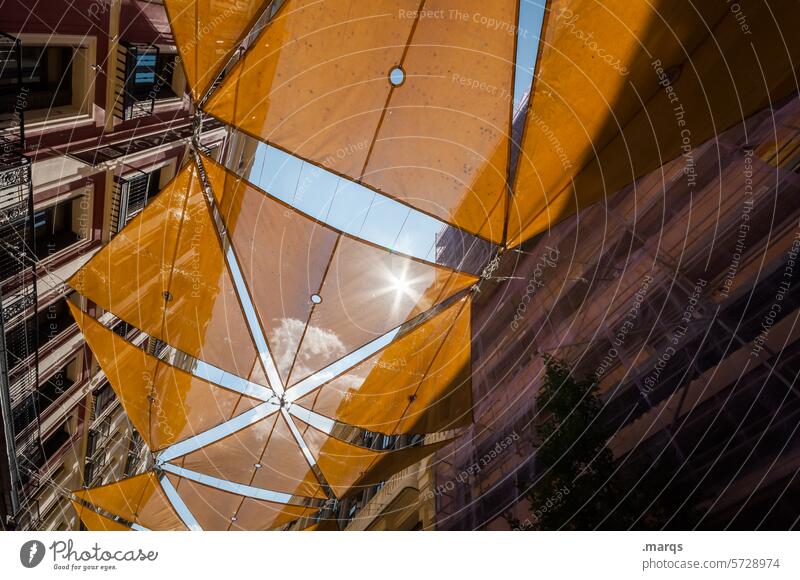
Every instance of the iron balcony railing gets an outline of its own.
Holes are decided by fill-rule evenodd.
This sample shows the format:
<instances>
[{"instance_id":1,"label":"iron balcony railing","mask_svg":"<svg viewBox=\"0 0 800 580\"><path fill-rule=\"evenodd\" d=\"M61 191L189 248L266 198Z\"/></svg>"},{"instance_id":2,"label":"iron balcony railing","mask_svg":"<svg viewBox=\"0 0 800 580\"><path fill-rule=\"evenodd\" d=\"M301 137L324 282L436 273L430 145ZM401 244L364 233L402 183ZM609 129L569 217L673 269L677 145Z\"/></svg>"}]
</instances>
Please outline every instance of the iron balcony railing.
<instances>
[{"instance_id":1,"label":"iron balcony railing","mask_svg":"<svg viewBox=\"0 0 800 580\"><path fill-rule=\"evenodd\" d=\"M141 212L154 195L158 193L158 181L160 174L157 170L149 173L140 172L130 177L124 178L115 176L110 219L110 231L111 237L115 236L130 220Z\"/></svg>"},{"instance_id":2,"label":"iron balcony railing","mask_svg":"<svg viewBox=\"0 0 800 580\"><path fill-rule=\"evenodd\" d=\"M153 46L123 43L118 48L116 70L117 96L115 107L115 115L123 121L151 115L154 109L157 91L154 89L158 81L158 65L159 49Z\"/></svg>"},{"instance_id":3,"label":"iron balcony railing","mask_svg":"<svg viewBox=\"0 0 800 580\"><path fill-rule=\"evenodd\" d=\"M7 480L3 487L9 490L3 503L6 518L12 520L28 503L26 493L37 480L37 472L44 462L38 407L38 363L36 263L31 162L25 155L24 115L27 104L27 91L23 82L21 62L21 42L0 31L0 407L2 412L5 459L8 463Z\"/></svg>"}]
</instances>

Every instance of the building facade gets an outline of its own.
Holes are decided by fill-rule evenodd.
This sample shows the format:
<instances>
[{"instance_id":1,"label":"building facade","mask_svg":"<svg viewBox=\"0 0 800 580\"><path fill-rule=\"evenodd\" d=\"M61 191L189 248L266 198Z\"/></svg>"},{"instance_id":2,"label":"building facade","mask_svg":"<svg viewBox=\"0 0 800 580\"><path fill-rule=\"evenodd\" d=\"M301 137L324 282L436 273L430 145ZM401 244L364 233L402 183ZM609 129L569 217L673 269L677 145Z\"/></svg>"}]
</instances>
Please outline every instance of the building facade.
<instances>
[{"instance_id":1,"label":"building facade","mask_svg":"<svg viewBox=\"0 0 800 580\"><path fill-rule=\"evenodd\" d=\"M2 292L4 461L0 473L2 477L0 508L3 529L78 529L80 522L66 499L69 491L131 475L145 467L145 446L123 413L111 387L86 346L65 305L70 291L63 283L156 195L184 163L195 128L186 83L162 3L125 0L63 2L56 0L32 17L25 2L5 2L0 18L3 46L0 86L3 155L0 169L3 255ZM206 123L202 130L202 145L212 156L220 153L226 137L223 127ZM145 348L159 348L119 320L114 330ZM105 321L109 316L90 303L87 309Z\"/></svg>"},{"instance_id":2,"label":"building facade","mask_svg":"<svg viewBox=\"0 0 800 580\"><path fill-rule=\"evenodd\" d=\"M542 384L546 354L567 362L575 377L597 376L603 408L601 419L612 434L608 442L617 470L636 474L629 497L641 494L668 507L668 515L658 520L658 527L724 529L794 529L800 521L799 486L800 459L798 371L800 299L796 262L800 246L800 129L800 107L796 94L679 157L518 248L501 256L481 284L473 312L473 368L474 426L426 464L393 477L383 490L365 492L348 526L355 529L515 530L535 525L536 511L524 494L537 480L537 393ZM464 254L461 239L441 238L440 253ZM647 525L647 504L637 525Z\"/></svg>"},{"instance_id":3,"label":"building facade","mask_svg":"<svg viewBox=\"0 0 800 580\"><path fill-rule=\"evenodd\" d=\"M473 351L475 426L434 463L436 476L432 491L438 529L509 529L509 522L531 520L531 508L522 497L537 477L536 394L543 378L544 354L566 361L577 378L596 375L603 403L602 418L613 434L608 442L619 468L642 474L640 486L648 486L646 474L668 474L657 490L638 490L669 505L672 516L660 525L709 528L786 529L797 526L800 507L797 502L800 443L797 430L800 393L797 386L799 279L794 264L800 244L798 192L800 106L795 95L672 161L505 256L477 297Z\"/></svg>"}]
</instances>

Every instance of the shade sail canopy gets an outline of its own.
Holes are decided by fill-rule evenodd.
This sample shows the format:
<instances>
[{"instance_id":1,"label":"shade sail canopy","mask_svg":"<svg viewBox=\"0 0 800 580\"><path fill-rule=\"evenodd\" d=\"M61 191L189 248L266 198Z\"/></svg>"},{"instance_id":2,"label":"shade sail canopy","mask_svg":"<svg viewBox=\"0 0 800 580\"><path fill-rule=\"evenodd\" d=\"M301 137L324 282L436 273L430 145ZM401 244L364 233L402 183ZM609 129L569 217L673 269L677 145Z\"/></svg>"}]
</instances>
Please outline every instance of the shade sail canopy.
<instances>
[{"instance_id":1,"label":"shade sail canopy","mask_svg":"<svg viewBox=\"0 0 800 580\"><path fill-rule=\"evenodd\" d=\"M296 421L302 437L337 497L344 497L363 487L374 485L389 478L393 474L418 462L450 442L445 440L427 445L409 447L395 451L377 451L346 443L321 431L297 419Z\"/></svg>"},{"instance_id":2,"label":"shade sail canopy","mask_svg":"<svg viewBox=\"0 0 800 580\"><path fill-rule=\"evenodd\" d=\"M68 303L71 311L95 356L124 407L129 418L151 450L156 451L181 441L222 423L245 411L250 410L263 401L221 387L161 361L130 343L79 310L72 303Z\"/></svg>"},{"instance_id":3,"label":"shade sail canopy","mask_svg":"<svg viewBox=\"0 0 800 580\"><path fill-rule=\"evenodd\" d=\"M231 391L198 378L144 352L73 307L72 310L129 416L152 450L162 449L168 442L175 445L166 449L166 460L172 465L214 480L286 496L322 499L328 497L323 486L327 483L337 496L346 495L361 486L373 484L440 448L443 443L381 451L346 442L333 435L336 427L346 427L344 420L359 417L368 424L376 423L362 401L349 406L350 397L344 397L343 413L334 412L335 421L310 413L320 393L333 387L331 382L309 396L292 405L287 412L279 412L279 407ZM405 432L404 426L426 426L435 429L453 428L469 417L470 398L468 389L469 359L463 356L469 352L469 303L465 297L416 327L379 354L384 362L402 353L414 356L412 348L418 348L419 363L412 358L408 369L383 386L380 381L382 373L364 378L365 392L355 395L377 401L376 410L391 434ZM103 504L109 494L103 493L91 503L128 519L115 503ZM358 369L382 368L371 359L350 369L344 376L355 377ZM394 389L401 391L404 400L396 403ZM454 373L447 369L452 361L459 369ZM313 428L298 416L316 422ZM442 353L458 351L452 358ZM335 401L337 393L325 397Z\"/></svg>"},{"instance_id":4,"label":"shade sail canopy","mask_svg":"<svg viewBox=\"0 0 800 580\"><path fill-rule=\"evenodd\" d=\"M178 531L190 528L212 531L227 530L254 531L270 530L312 513L315 508L297 504L284 504L246 496L222 490L173 474L159 474L149 471L136 476L93 489L74 492L84 503L72 502L85 526L91 531L121 531L132 530L122 521L132 523L137 529ZM122 520L117 521L95 510L105 512Z\"/></svg>"},{"instance_id":5,"label":"shade sail canopy","mask_svg":"<svg viewBox=\"0 0 800 580\"><path fill-rule=\"evenodd\" d=\"M462 426L471 422L470 341L470 296L454 303L423 324L391 343L384 349L297 400L297 404L335 420L374 431L390 434L438 432Z\"/></svg>"},{"instance_id":6,"label":"shade sail canopy","mask_svg":"<svg viewBox=\"0 0 800 580\"><path fill-rule=\"evenodd\" d=\"M147 472L136 476L92 489L75 491L73 495L81 500L129 522L150 529L178 531L188 529L171 504L155 473Z\"/></svg>"},{"instance_id":7,"label":"shade sail canopy","mask_svg":"<svg viewBox=\"0 0 800 580\"><path fill-rule=\"evenodd\" d=\"M508 186L508 170L516 12L515 2L472 3L440 1L422 3L391 0L365 3L288 1L207 103L205 110L255 137L491 241L514 247L578 210L611 195L643 175L797 90L796 75L800 44L784 26L795 16L796 2L779 1L741 21L724 0L714 0L697 5L671 2L560 0L549 2L514 183ZM687 160L687 176L692 174L691 160Z\"/></svg>"},{"instance_id":8,"label":"shade sail canopy","mask_svg":"<svg viewBox=\"0 0 800 580\"><path fill-rule=\"evenodd\" d=\"M73 500L71 503L84 526L90 531L133 531L129 527L112 519L102 515L78 502Z\"/></svg>"},{"instance_id":9,"label":"shade sail canopy","mask_svg":"<svg viewBox=\"0 0 800 580\"><path fill-rule=\"evenodd\" d=\"M195 102L199 101L217 77L231 56L232 52L238 48L245 36L253 26L255 21L273 1L271 0L238 0L234 2L219 2L212 0L163 0L181 58L191 94Z\"/></svg>"},{"instance_id":10,"label":"shade sail canopy","mask_svg":"<svg viewBox=\"0 0 800 580\"><path fill-rule=\"evenodd\" d=\"M432 444L385 451L371 449L344 441L322 430L310 426L292 414L276 413L185 456L172 460L173 464L196 473L239 484L313 498L327 498L320 480L324 481L336 497L343 497L351 494L363 487L377 483L434 452L448 441ZM312 455L310 464L303 448ZM297 429L297 435L292 434L293 428Z\"/></svg>"},{"instance_id":11,"label":"shade sail canopy","mask_svg":"<svg viewBox=\"0 0 800 580\"><path fill-rule=\"evenodd\" d=\"M201 529L211 531L260 531L273 529L312 513L316 509L303 505L278 503L245 496L226 491L171 474L167 477L189 512L193 515Z\"/></svg>"},{"instance_id":12,"label":"shade sail canopy","mask_svg":"<svg viewBox=\"0 0 800 580\"><path fill-rule=\"evenodd\" d=\"M168 345L159 358L136 346L71 304L70 308L127 414L155 456L157 471L75 494L77 498L134 525L150 529L269 529L316 512L324 500L349 494L380 481L439 449L449 439L439 433L436 443L422 444L422 438L388 444L393 435L430 433L453 429L469 419L470 288L476 277L389 252L317 222L254 187L205 157L193 162L70 281L77 290L119 316L142 324L140 328ZM176 283L199 271L209 278L193 288ZM351 396L337 395L336 386L354 380ZM297 319L296 335L285 333L287 315ZM320 335L335 338L338 350L316 340ZM404 359L403 369L389 367L392 359ZM141 296L151 311L138 306L134 297ZM237 327L245 338L229 335ZM231 344L243 345L236 353Z\"/></svg>"},{"instance_id":13,"label":"shade sail canopy","mask_svg":"<svg viewBox=\"0 0 800 580\"><path fill-rule=\"evenodd\" d=\"M576 211L612 194L644 174L684 153L688 180L694 175L690 149L797 90L796 73L800 56L800 42L784 25L797 17L797 2L779 1L748 12L744 28L726 0L714 0L700 3L620 1L599 3L594 0L552 0L546 22L523 139L508 226L508 245L515 246Z\"/></svg>"},{"instance_id":14,"label":"shade sail canopy","mask_svg":"<svg viewBox=\"0 0 800 580\"><path fill-rule=\"evenodd\" d=\"M439 0L375 0L368 2L342 2L338 0L288 0L207 103L206 111L252 135L491 241L502 241L508 165L517 1Z\"/></svg>"},{"instance_id":15,"label":"shade sail canopy","mask_svg":"<svg viewBox=\"0 0 800 580\"><path fill-rule=\"evenodd\" d=\"M188 164L159 195L115 237L92 257L67 283L79 293L132 325L194 357L239 376L248 377L258 356L221 250L220 245L194 164Z\"/></svg>"},{"instance_id":16,"label":"shade sail canopy","mask_svg":"<svg viewBox=\"0 0 800 580\"><path fill-rule=\"evenodd\" d=\"M317 222L267 194L206 157L204 167L232 245L241 266L244 281L252 293L254 307L263 326L282 381L290 386L475 283L477 277L397 254L357 239Z\"/></svg>"},{"instance_id":17,"label":"shade sail canopy","mask_svg":"<svg viewBox=\"0 0 800 580\"><path fill-rule=\"evenodd\" d=\"M275 413L266 418L231 434L207 446L176 459L175 463L184 468L224 480L295 495L325 499L325 493L292 433L286 419L279 413Z\"/></svg>"}]
</instances>

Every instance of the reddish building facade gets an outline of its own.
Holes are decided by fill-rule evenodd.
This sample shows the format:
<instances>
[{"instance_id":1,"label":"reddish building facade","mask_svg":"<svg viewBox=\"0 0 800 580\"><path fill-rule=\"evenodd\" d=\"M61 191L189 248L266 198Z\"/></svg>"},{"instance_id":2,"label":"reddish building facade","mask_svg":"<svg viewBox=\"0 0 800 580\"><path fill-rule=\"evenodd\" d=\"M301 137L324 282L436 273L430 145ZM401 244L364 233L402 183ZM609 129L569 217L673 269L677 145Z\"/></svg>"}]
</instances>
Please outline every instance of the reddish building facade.
<instances>
[{"instance_id":1,"label":"reddish building facade","mask_svg":"<svg viewBox=\"0 0 800 580\"><path fill-rule=\"evenodd\" d=\"M3 440L9 458L0 471L3 495L0 510L4 529L75 529L80 525L66 498L69 491L130 475L143 467L145 459L142 441L128 422L111 389L65 307L69 290L63 283L151 199L174 176L186 158L188 144L196 130L186 83L162 3L135 0L55 1L33 14L27 4L16 0L4 3L0 24L7 50L1 88L4 186L3 242L24 254L24 266L6 270L2 279L4 355ZM205 125L201 144L213 155L220 153L226 136L222 126ZM120 321L114 329L136 342L136 333ZM94 315L110 317L88 304ZM25 235L31 238L22 249L19 242ZM13 203L17 207L15 221L10 218Z\"/></svg>"}]
</instances>

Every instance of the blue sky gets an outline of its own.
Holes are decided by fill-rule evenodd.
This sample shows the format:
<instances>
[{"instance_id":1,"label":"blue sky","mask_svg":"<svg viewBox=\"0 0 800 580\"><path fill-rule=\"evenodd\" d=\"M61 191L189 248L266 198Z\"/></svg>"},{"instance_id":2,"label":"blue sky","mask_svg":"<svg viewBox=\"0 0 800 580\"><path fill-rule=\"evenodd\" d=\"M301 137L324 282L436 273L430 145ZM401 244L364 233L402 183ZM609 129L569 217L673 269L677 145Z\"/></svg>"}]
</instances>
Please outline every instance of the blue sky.
<instances>
[{"instance_id":1,"label":"blue sky","mask_svg":"<svg viewBox=\"0 0 800 580\"><path fill-rule=\"evenodd\" d=\"M533 76L533 71L537 55L541 28L544 12L544 0L522 0L520 5L519 30L517 49L517 65L514 92L515 106L519 106L521 100L525 93L529 91Z\"/></svg>"}]
</instances>

